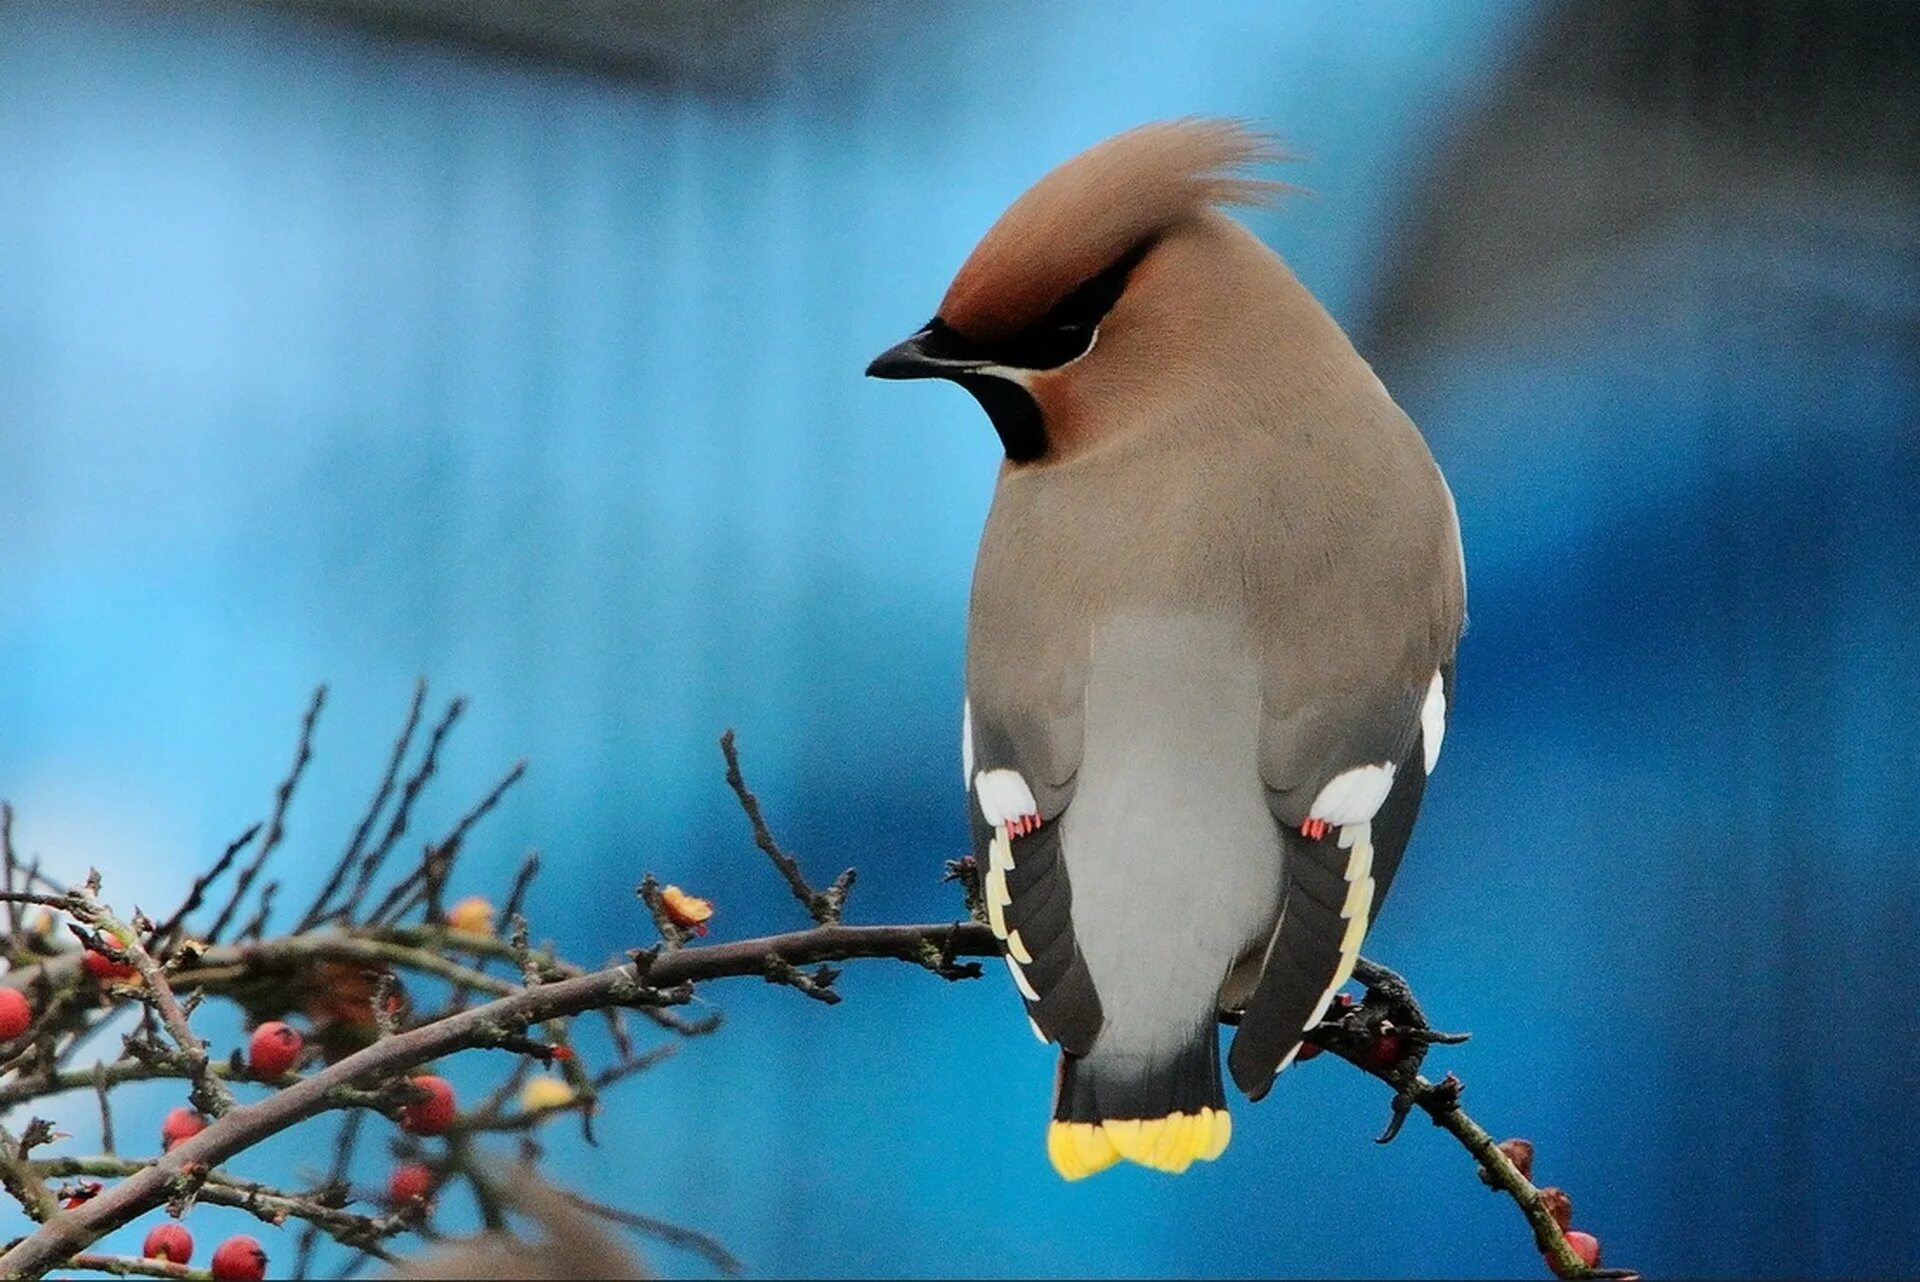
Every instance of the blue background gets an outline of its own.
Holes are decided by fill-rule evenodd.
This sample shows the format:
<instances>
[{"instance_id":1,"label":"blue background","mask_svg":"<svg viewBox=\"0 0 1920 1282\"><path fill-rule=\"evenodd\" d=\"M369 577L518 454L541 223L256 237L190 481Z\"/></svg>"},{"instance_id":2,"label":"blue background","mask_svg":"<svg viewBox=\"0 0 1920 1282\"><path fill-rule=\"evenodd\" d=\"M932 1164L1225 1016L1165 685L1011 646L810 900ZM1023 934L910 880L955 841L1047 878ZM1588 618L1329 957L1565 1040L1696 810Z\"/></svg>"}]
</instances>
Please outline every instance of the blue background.
<instances>
[{"instance_id":1,"label":"blue background","mask_svg":"<svg viewBox=\"0 0 1920 1282\"><path fill-rule=\"evenodd\" d=\"M974 405L953 388L863 382L864 361L926 318L965 251L1009 200L1054 162L1128 124L1199 111L1266 122L1303 158L1283 174L1313 192L1248 219L1347 325L1432 442L1459 500L1472 592L1455 719L1411 856L1368 952L1410 974L1438 1023L1476 1036L1433 1062L1466 1078L1470 1108L1497 1133L1527 1135L1612 1259L1656 1274L1890 1274L1920 1271L1920 985L1914 974L1920 703L1920 397L1914 268L1858 232L1900 216L1899 193L1832 185L1806 209L1767 188L1590 246L1567 306L1369 342L1435 175L1523 54L1541 11L1521 1L1304 3L846 7L784 56L771 83L735 96L385 38L250 7L0 4L0 792L17 806L19 843L65 871L100 866L113 897L157 907L268 802L310 686L333 683L311 780L292 811L287 900L318 881L374 782L417 672L475 701L421 825L436 831L519 756L532 772L472 845L464 880L491 889L529 846L547 855L534 927L589 961L649 936L630 889L645 868L713 897L725 938L797 925L724 788L714 738L732 725L780 836L818 876L858 864L855 920L944 919L958 910L938 871L966 842L956 736L966 583L999 447ZM624 1090L594 1150L555 1135L558 1171L609 1199L716 1231L758 1274L1540 1274L1526 1230L1449 1141L1420 1124L1383 1149L1379 1085L1324 1059L1289 1075L1265 1104L1239 1108L1230 1153L1176 1181L1128 1169L1072 1187L1054 1179L1040 1143L1052 1074L1003 978L950 987L917 970L855 966L836 1010L752 982L711 988L730 1026ZM320 1132L284 1150L296 1166L325 1162ZM1631 188L1629 168L1581 180ZM69 1120L87 1148L90 1099Z\"/></svg>"}]
</instances>

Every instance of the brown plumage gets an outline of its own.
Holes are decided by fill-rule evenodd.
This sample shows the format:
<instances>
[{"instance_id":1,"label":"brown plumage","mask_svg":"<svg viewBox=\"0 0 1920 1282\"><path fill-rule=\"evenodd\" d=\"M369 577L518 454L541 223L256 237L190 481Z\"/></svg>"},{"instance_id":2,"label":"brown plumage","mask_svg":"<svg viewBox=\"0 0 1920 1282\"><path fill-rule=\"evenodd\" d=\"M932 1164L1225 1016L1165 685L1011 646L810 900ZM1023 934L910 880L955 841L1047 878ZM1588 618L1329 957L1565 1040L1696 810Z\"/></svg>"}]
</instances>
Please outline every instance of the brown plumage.
<instances>
[{"instance_id":1,"label":"brown plumage","mask_svg":"<svg viewBox=\"0 0 1920 1282\"><path fill-rule=\"evenodd\" d=\"M1016 333L1040 318L1057 300L1149 235L1215 205L1265 203L1284 187L1279 183L1245 176L1242 170L1279 157L1270 140L1236 123L1198 117L1148 125L1098 144L1051 171L1017 200L983 237L954 278L938 310L941 318L967 337L986 343Z\"/></svg>"},{"instance_id":2,"label":"brown plumage","mask_svg":"<svg viewBox=\"0 0 1920 1282\"><path fill-rule=\"evenodd\" d=\"M969 258L933 321L870 368L881 377L950 377L981 400L1007 449L975 572L967 652L967 769L992 921L1037 1031L1063 1049L1048 1153L1070 1179L1124 1158L1171 1171L1220 1153L1228 1133L1215 1020L1239 1023L1229 1061L1236 1083L1258 1099L1345 979L1401 858L1442 733L1465 590L1451 497L1421 438L1334 322L1274 253L1214 206L1266 193L1237 169L1271 152L1234 124L1186 120L1127 132L1060 166L1012 206Z\"/></svg>"}]
</instances>

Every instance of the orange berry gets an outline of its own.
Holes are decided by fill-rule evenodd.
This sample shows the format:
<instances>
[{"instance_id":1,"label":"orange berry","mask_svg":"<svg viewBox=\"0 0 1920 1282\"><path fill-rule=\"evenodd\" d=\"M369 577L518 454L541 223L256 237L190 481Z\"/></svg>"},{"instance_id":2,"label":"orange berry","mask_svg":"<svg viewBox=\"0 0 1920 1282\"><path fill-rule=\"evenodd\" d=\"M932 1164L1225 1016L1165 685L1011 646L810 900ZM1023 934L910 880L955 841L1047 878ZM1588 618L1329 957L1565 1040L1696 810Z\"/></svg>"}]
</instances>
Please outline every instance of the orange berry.
<instances>
[{"instance_id":1,"label":"orange berry","mask_svg":"<svg viewBox=\"0 0 1920 1282\"><path fill-rule=\"evenodd\" d=\"M446 916L447 924L453 929L464 932L490 935L494 933L494 909L489 900L481 896L471 896L457 903L447 910Z\"/></svg>"}]
</instances>

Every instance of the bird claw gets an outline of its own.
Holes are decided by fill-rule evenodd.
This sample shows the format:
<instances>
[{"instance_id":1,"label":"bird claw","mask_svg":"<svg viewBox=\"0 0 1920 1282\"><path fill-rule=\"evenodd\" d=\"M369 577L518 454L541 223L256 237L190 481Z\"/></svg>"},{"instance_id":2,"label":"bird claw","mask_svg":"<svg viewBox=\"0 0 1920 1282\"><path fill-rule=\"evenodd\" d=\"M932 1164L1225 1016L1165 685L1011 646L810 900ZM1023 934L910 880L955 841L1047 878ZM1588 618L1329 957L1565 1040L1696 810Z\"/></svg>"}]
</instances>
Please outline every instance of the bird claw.
<instances>
[{"instance_id":1,"label":"bird claw","mask_svg":"<svg viewBox=\"0 0 1920 1282\"><path fill-rule=\"evenodd\" d=\"M1039 814L1027 814L1009 818L1005 826L1010 837L1023 837L1039 829L1043 823Z\"/></svg>"},{"instance_id":2,"label":"bird claw","mask_svg":"<svg viewBox=\"0 0 1920 1282\"><path fill-rule=\"evenodd\" d=\"M1311 840L1320 840L1324 838L1329 830L1330 825L1325 819L1309 818L1300 825L1301 834Z\"/></svg>"}]
</instances>

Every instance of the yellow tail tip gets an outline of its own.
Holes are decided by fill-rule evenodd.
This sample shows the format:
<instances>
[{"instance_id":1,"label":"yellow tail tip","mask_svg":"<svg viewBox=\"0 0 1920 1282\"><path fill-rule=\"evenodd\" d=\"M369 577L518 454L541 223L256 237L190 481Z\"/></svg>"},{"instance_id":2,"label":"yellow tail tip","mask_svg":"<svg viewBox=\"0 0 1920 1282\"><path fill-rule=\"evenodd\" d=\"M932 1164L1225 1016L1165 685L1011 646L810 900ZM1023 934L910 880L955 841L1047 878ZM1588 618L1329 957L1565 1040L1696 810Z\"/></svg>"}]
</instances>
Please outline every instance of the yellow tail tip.
<instances>
[{"instance_id":1,"label":"yellow tail tip","mask_svg":"<svg viewBox=\"0 0 1920 1282\"><path fill-rule=\"evenodd\" d=\"M1110 1119L1099 1123L1054 1121L1049 1127L1047 1141L1049 1158L1060 1175L1071 1182L1105 1170L1122 1159L1167 1173L1182 1174L1195 1160L1212 1161L1225 1152L1232 1134L1231 1116L1224 1110L1204 1107L1196 1113L1176 1113L1152 1119Z\"/></svg>"}]
</instances>

